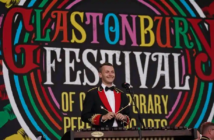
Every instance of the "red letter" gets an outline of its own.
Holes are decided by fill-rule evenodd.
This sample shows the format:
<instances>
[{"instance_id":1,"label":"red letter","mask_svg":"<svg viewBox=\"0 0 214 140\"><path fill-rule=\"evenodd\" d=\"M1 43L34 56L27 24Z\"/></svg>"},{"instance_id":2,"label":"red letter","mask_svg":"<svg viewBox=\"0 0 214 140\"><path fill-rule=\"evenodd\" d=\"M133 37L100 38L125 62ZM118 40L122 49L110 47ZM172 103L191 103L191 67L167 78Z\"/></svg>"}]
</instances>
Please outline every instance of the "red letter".
<instances>
[{"instance_id":1,"label":"red letter","mask_svg":"<svg viewBox=\"0 0 214 140\"><path fill-rule=\"evenodd\" d=\"M170 17L165 17L165 25L162 24L163 20L163 17L155 17L154 21L158 20L157 28L156 33L156 37L157 43L160 47L165 48L172 48L171 44L169 43L171 43L170 32L170 25L169 27L170 23ZM163 32L162 33L161 30L161 25L165 26L163 27L166 28L166 32L165 30L164 33L166 33L166 36L163 36ZM166 43L164 45L162 41L163 38L166 39Z\"/></svg>"},{"instance_id":2,"label":"red letter","mask_svg":"<svg viewBox=\"0 0 214 140\"><path fill-rule=\"evenodd\" d=\"M203 19L188 19L188 20L192 25L195 31L198 36L198 37L205 49L206 53L204 52L199 53L196 57L195 62L195 66L196 72L199 77L200 78L205 81L210 81L214 80L214 55L212 54L214 51L214 40L212 39L214 36L214 20L204 20L209 24L210 40L210 46L209 43L208 44L207 40L203 34L199 26L199 22L203 21L201 20ZM210 59L210 67L211 71L210 75L205 75L203 71L202 72L202 68L201 64L208 61L208 55Z\"/></svg>"},{"instance_id":3,"label":"red letter","mask_svg":"<svg viewBox=\"0 0 214 140\"><path fill-rule=\"evenodd\" d=\"M56 18L56 16L57 14L57 20L55 25L56 29L55 30L55 34L52 40L53 41L56 39L60 31L64 32L63 33L63 38L62 42L69 42L67 38L68 34L67 33L67 15L68 11L53 11L51 14L52 18ZM62 22L62 26L61 23L61 21ZM56 15L54 15L55 13ZM61 20L62 18L62 21Z\"/></svg>"},{"instance_id":4,"label":"red letter","mask_svg":"<svg viewBox=\"0 0 214 140\"><path fill-rule=\"evenodd\" d=\"M5 19L3 27L3 38L2 42L4 58L5 63L10 70L17 74L24 74L32 70L33 69L38 67L39 66L35 64L33 60L33 53L35 49L39 47L39 45L25 45L27 44L18 45L15 47L15 51L16 53L20 53L22 48L25 52L25 65L22 67L17 67L14 62L12 46L12 25L14 20L14 16L18 13L22 15L23 19L23 24L25 28L28 32L33 31L33 26L29 24L30 22L31 17L32 9L26 9L18 7L17 7L10 10L5 17Z\"/></svg>"}]
</instances>

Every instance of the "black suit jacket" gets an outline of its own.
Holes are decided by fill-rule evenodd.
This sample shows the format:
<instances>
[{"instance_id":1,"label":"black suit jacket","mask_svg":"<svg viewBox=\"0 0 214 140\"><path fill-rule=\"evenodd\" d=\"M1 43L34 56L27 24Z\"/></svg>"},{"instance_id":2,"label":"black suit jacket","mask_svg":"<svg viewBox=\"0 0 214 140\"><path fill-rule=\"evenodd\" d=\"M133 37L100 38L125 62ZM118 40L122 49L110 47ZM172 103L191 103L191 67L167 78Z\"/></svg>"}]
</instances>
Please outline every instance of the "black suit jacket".
<instances>
[{"instance_id":1,"label":"black suit jacket","mask_svg":"<svg viewBox=\"0 0 214 140\"><path fill-rule=\"evenodd\" d=\"M81 114L81 118L83 122L91 123L92 127L98 128L101 127L112 127L113 125L114 119L109 120L105 122L102 122L101 120L102 116L108 113L106 110L101 109L101 106L111 112L112 112L106 96L104 92L105 92L101 85L100 87L97 87L93 88L86 93L86 95L85 99L83 103L83 109ZM121 109L129 104L129 101L125 93L122 91L116 88L114 89L115 101L115 112L119 111ZM120 113L127 116L127 120L124 122L117 120L118 127L122 127L127 125L130 121L130 106L126 107L128 108L123 109Z\"/></svg>"}]
</instances>

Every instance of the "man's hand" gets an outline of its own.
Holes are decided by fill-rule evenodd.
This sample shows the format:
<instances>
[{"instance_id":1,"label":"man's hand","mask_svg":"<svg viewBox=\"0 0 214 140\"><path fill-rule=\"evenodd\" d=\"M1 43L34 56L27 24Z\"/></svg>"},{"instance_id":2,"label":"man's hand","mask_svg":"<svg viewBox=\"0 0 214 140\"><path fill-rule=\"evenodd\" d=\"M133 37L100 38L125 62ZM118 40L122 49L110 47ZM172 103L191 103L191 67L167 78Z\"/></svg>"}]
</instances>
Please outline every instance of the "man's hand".
<instances>
[{"instance_id":1,"label":"man's hand","mask_svg":"<svg viewBox=\"0 0 214 140\"><path fill-rule=\"evenodd\" d=\"M107 113L106 115L102 116L102 120L110 120L115 117L115 113L111 112Z\"/></svg>"},{"instance_id":2,"label":"man's hand","mask_svg":"<svg viewBox=\"0 0 214 140\"><path fill-rule=\"evenodd\" d=\"M115 116L115 117L117 120L121 120L122 121L127 119L126 116L121 114L122 113L117 113Z\"/></svg>"}]
</instances>

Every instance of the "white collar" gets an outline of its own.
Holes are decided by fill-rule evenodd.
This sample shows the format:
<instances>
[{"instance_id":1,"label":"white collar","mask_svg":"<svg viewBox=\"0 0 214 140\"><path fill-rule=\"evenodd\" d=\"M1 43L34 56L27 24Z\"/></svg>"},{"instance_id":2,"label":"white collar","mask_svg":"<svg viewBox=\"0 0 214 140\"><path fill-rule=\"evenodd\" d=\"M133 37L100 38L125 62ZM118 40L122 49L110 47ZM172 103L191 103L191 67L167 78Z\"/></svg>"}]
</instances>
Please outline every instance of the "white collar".
<instances>
[{"instance_id":1,"label":"white collar","mask_svg":"<svg viewBox=\"0 0 214 140\"><path fill-rule=\"evenodd\" d=\"M106 87L106 85L102 83L101 85L104 90ZM115 86L113 83L111 86Z\"/></svg>"}]
</instances>

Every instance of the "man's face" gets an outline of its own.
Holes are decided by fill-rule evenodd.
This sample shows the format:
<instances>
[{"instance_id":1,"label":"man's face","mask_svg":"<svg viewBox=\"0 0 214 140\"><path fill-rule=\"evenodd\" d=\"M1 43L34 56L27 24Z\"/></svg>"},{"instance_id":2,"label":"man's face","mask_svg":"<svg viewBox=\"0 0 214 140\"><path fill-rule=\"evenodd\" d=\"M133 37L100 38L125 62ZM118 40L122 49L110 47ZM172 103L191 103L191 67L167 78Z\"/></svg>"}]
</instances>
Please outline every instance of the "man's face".
<instances>
[{"instance_id":1,"label":"man's face","mask_svg":"<svg viewBox=\"0 0 214 140\"><path fill-rule=\"evenodd\" d=\"M214 126L212 126L209 131L210 131L210 138L213 139L214 139Z\"/></svg>"},{"instance_id":2,"label":"man's face","mask_svg":"<svg viewBox=\"0 0 214 140\"><path fill-rule=\"evenodd\" d=\"M111 66L104 66L101 68L101 72L99 74L100 78L101 78L103 83L106 84L112 84L115 78L115 72L113 67Z\"/></svg>"}]
</instances>

